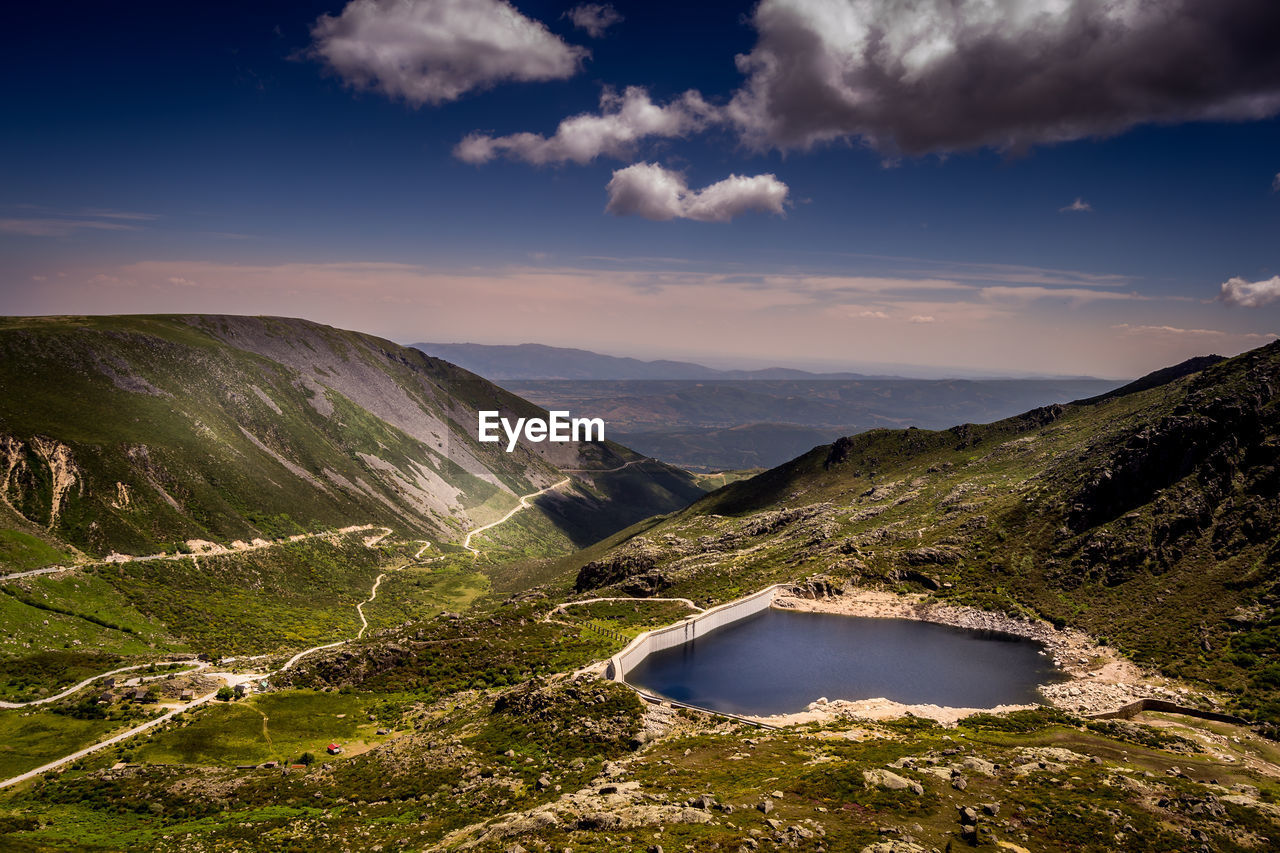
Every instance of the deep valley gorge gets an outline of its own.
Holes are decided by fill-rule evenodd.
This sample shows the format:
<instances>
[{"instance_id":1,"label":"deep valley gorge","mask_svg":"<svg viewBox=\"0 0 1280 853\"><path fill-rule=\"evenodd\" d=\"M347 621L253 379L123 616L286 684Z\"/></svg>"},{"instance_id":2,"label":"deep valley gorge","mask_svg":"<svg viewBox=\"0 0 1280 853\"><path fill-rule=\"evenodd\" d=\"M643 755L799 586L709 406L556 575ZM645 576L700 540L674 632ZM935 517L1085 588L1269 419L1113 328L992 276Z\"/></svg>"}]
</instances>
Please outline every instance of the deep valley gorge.
<instances>
[{"instance_id":1,"label":"deep valley gorge","mask_svg":"<svg viewBox=\"0 0 1280 853\"><path fill-rule=\"evenodd\" d=\"M1277 600L1280 344L1227 359L1194 359L1096 397L1042 407L1005 420L935 431L874 429L819 446L775 468L713 483L610 442L519 444L512 453L475 441L477 408L536 416L540 409L462 369L383 340L295 320L212 316L8 319L0 330L0 448L4 449L0 515L0 723L7 733L1 753L0 846L17 851L112 849L191 850L795 850L891 853L937 850L1268 850L1280 836L1280 696ZM913 620L1034 641L1059 673L1030 703L976 707L896 701L892 695L812 695L783 715L722 714L633 686L609 661L657 628L691 623L774 584L774 610Z\"/></svg>"}]
</instances>

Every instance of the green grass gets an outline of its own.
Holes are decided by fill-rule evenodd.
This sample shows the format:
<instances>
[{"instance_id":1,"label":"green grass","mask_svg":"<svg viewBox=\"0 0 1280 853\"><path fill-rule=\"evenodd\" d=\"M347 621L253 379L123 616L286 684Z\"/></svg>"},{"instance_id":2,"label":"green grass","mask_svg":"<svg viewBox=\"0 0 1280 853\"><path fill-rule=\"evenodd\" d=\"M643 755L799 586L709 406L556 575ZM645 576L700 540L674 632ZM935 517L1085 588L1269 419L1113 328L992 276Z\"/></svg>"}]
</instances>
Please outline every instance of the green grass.
<instances>
[{"instance_id":1,"label":"green grass","mask_svg":"<svg viewBox=\"0 0 1280 853\"><path fill-rule=\"evenodd\" d=\"M114 709L113 715L105 719L78 719L44 707L31 710L7 709L0 710L0 778L9 778L79 750L108 736L113 732L140 723L143 718L133 714L122 707Z\"/></svg>"},{"instance_id":2,"label":"green grass","mask_svg":"<svg viewBox=\"0 0 1280 853\"><path fill-rule=\"evenodd\" d=\"M349 748L356 741L372 743L385 739L374 734L378 724L367 719L368 710L383 699L365 694L303 690L291 690L252 696L237 702L214 702L189 715L190 720L178 725L171 724L134 751L135 760L149 763L230 766L276 760L291 761L308 751L324 761L326 744L335 741Z\"/></svg>"},{"instance_id":3,"label":"green grass","mask_svg":"<svg viewBox=\"0 0 1280 853\"><path fill-rule=\"evenodd\" d=\"M386 568L382 554L348 538L335 546L316 539L241 554L170 561L125 564L118 569L105 569L101 575L147 616L161 623L194 648L213 655L241 655L304 648L314 644L351 637L361 628L355 605L366 599L377 575Z\"/></svg>"},{"instance_id":4,"label":"green grass","mask_svg":"<svg viewBox=\"0 0 1280 853\"><path fill-rule=\"evenodd\" d=\"M372 632L411 620L425 620L443 611L464 612L490 589L488 576L470 570L470 559L460 558L453 565L445 561L424 566L411 566L387 574L379 588L377 598L363 608Z\"/></svg>"},{"instance_id":5,"label":"green grass","mask_svg":"<svg viewBox=\"0 0 1280 853\"><path fill-rule=\"evenodd\" d=\"M11 529L0 529L0 569L4 572L32 570L69 561L71 557L34 536Z\"/></svg>"}]
</instances>

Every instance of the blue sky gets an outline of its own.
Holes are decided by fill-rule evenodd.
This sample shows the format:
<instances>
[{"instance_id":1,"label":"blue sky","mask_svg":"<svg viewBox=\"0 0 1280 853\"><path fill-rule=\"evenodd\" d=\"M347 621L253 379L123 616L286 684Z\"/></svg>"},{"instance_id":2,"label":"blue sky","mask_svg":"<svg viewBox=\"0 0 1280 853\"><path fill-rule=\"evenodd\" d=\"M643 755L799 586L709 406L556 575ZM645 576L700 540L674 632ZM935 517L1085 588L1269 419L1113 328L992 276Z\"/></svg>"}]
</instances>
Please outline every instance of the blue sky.
<instances>
[{"instance_id":1,"label":"blue sky","mask_svg":"<svg viewBox=\"0 0 1280 853\"><path fill-rule=\"evenodd\" d=\"M350 3L64 5L16 13L0 82L7 131L0 137L0 311L17 314L176 311L291 314L408 341L545 342L642 357L681 357L724 365L862 366L880 363L1127 376L1208 351L1232 354L1273 340L1280 312L1280 63L1273 55L1280 22L1273 3L1174 0L1152 13L1135 0L1019 3L1014 14L995 0L916 4L766 0L765 4L541 3L494 0L356 0Z\"/></svg>"}]
</instances>

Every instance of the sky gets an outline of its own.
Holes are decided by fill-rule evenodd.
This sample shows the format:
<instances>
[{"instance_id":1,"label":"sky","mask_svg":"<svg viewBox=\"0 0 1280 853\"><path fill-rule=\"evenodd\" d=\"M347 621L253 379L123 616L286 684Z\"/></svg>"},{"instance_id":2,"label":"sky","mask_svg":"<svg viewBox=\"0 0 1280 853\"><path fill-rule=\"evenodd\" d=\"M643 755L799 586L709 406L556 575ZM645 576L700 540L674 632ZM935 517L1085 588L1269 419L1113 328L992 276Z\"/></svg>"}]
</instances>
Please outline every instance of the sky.
<instances>
[{"instance_id":1,"label":"sky","mask_svg":"<svg viewBox=\"0 0 1280 853\"><path fill-rule=\"evenodd\" d=\"M879 0L764 0L758 3L565 3L494 0L360 0L301 3L232 1L221 4L29 4L9 10L9 37L0 58L0 314L203 313L294 315L407 342L543 343L644 358L680 358L719 366L851 369L906 363L929 369L1129 377L1210 351L1229 356L1273 341L1280 330L1280 8L1273 0Z\"/></svg>"}]
</instances>

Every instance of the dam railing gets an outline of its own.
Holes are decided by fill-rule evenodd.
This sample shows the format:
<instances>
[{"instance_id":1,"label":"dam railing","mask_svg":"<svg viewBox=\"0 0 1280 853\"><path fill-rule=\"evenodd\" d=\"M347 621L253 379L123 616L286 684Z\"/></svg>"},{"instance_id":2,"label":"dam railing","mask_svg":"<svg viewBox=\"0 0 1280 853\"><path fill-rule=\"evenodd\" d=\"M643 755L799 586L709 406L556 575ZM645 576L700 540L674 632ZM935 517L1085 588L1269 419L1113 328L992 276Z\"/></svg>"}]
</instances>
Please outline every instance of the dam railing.
<instances>
[{"instance_id":1,"label":"dam railing","mask_svg":"<svg viewBox=\"0 0 1280 853\"><path fill-rule=\"evenodd\" d=\"M625 683L627 674L652 653L677 646L706 635L720 628L769 609L778 590L793 588L792 582L772 585L752 594L687 617L678 623L645 632L639 635L609 660L607 678Z\"/></svg>"}]
</instances>

